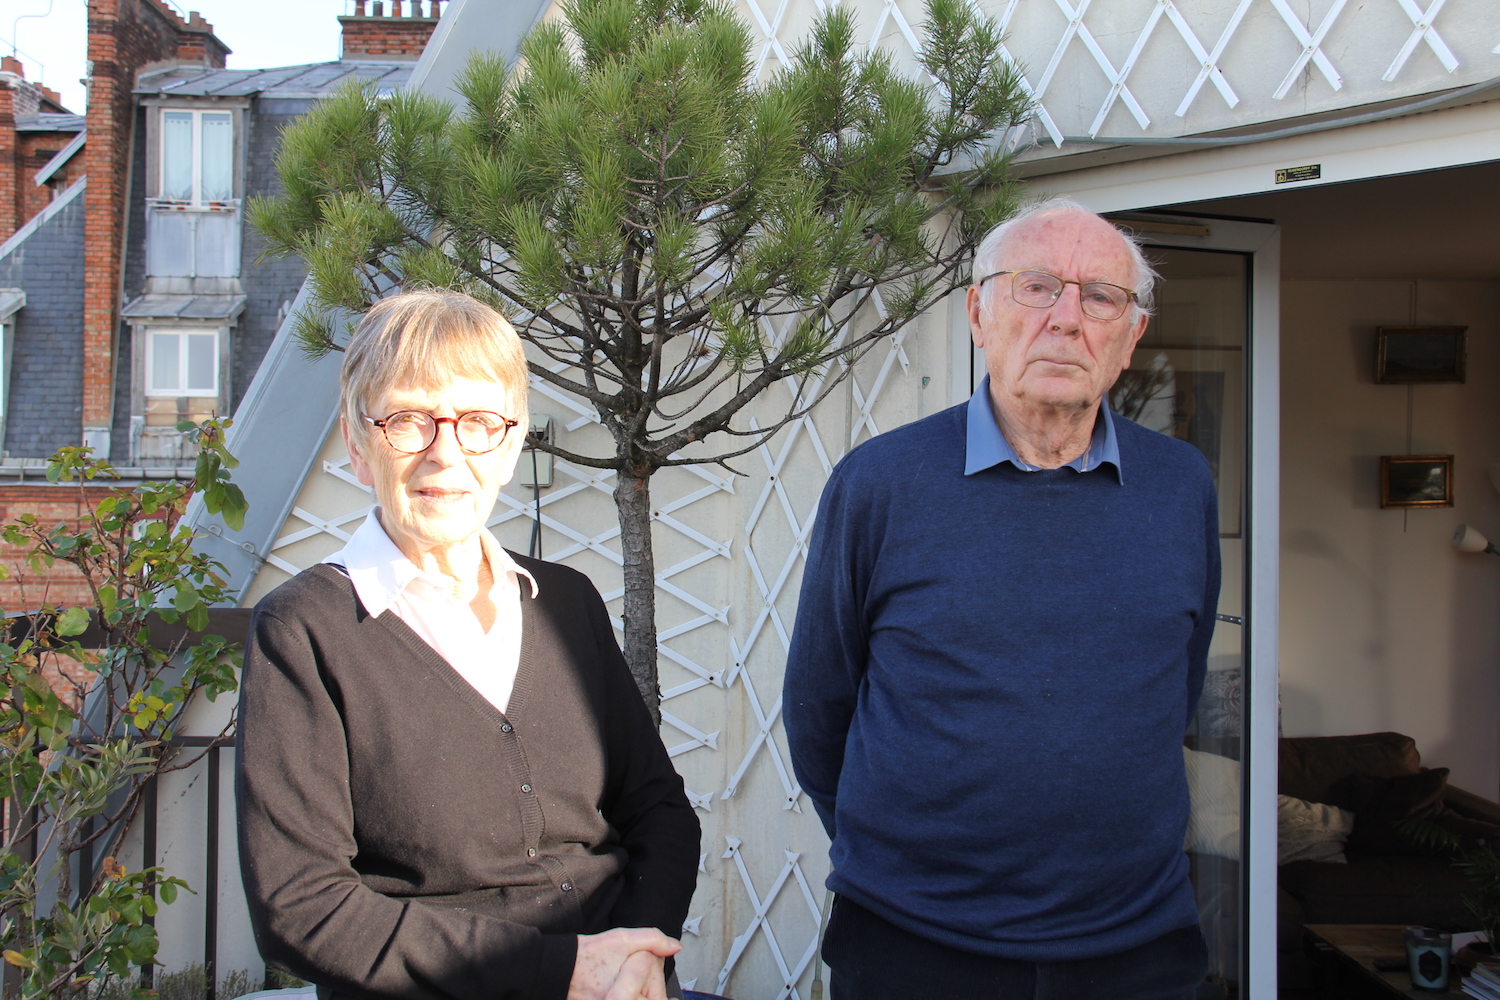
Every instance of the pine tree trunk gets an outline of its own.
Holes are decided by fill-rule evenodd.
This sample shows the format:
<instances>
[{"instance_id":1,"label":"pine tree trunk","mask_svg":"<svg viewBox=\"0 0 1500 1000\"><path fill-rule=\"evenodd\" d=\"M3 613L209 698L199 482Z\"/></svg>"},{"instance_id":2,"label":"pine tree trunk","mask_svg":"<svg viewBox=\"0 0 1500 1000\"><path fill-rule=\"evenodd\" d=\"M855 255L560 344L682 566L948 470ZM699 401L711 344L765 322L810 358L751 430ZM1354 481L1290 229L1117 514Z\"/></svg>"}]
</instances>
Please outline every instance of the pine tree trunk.
<instances>
[{"instance_id":1,"label":"pine tree trunk","mask_svg":"<svg viewBox=\"0 0 1500 1000\"><path fill-rule=\"evenodd\" d=\"M642 477L619 473L614 494L621 530L621 547L624 563L624 631L623 654L654 722L660 725L660 694L657 665L657 633L655 617L655 578L651 526L650 471Z\"/></svg>"}]
</instances>

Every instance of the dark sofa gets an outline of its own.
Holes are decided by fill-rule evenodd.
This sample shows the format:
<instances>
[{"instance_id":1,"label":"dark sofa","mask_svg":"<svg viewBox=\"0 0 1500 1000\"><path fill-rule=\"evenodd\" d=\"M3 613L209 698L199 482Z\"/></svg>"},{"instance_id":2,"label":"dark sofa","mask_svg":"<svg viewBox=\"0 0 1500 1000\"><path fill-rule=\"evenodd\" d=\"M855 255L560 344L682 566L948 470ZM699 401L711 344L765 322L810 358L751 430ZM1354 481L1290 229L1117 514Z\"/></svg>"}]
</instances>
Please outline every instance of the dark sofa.
<instances>
[{"instance_id":1,"label":"dark sofa","mask_svg":"<svg viewBox=\"0 0 1500 1000\"><path fill-rule=\"evenodd\" d=\"M1279 783L1281 794L1313 802L1329 803L1355 812L1355 830L1346 849L1348 864L1302 861L1280 866L1278 884L1280 982L1283 988L1309 988L1314 970L1304 954L1302 929L1305 924L1336 923L1425 925L1455 931L1478 929L1476 920L1460 899L1469 886L1447 857L1425 850L1389 828L1420 799L1416 815L1436 818L1440 824L1472 841L1500 827L1500 805L1446 783L1446 770L1424 770L1414 739L1388 732L1350 736L1285 738L1280 741Z\"/></svg>"}]
</instances>

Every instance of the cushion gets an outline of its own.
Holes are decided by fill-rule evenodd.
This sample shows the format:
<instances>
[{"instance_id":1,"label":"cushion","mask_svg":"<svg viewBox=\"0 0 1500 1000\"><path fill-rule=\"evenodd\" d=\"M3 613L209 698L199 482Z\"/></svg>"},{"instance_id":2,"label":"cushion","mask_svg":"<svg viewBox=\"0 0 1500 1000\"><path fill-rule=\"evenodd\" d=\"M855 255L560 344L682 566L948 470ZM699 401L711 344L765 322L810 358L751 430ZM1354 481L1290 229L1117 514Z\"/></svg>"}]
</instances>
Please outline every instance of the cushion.
<instances>
[{"instance_id":1,"label":"cushion","mask_svg":"<svg viewBox=\"0 0 1500 1000\"><path fill-rule=\"evenodd\" d=\"M1402 822L1412 818L1432 819L1441 812L1449 768L1422 769L1415 774L1386 777L1364 774L1352 775L1347 782L1347 798L1355 816L1354 830L1349 840L1349 849L1363 853L1389 855L1434 856L1445 852L1423 844L1398 828Z\"/></svg>"},{"instance_id":2,"label":"cushion","mask_svg":"<svg viewBox=\"0 0 1500 1000\"><path fill-rule=\"evenodd\" d=\"M1281 794L1278 798L1278 864L1284 865L1297 861L1321 861L1341 864L1348 863L1344 853L1345 844L1354 826L1354 815L1331 804L1310 802Z\"/></svg>"},{"instance_id":3,"label":"cushion","mask_svg":"<svg viewBox=\"0 0 1500 1000\"><path fill-rule=\"evenodd\" d=\"M1448 768L1424 769L1416 774L1384 778L1368 775L1353 775L1346 784L1355 815L1354 830L1348 842L1349 849L1360 853L1403 856L1449 856L1450 847L1424 841L1401 827L1408 820L1421 820L1458 838L1460 850L1471 850L1488 843L1500 833L1500 825L1457 813L1446 804Z\"/></svg>"},{"instance_id":4,"label":"cushion","mask_svg":"<svg viewBox=\"0 0 1500 1000\"><path fill-rule=\"evenodd\" d=\"M1284 738L1280 741L1279 791L1283 794L1313 802L1329 803L1351 810L1351 804L1334 796L1333 789L1335 784L1356 774L1391 777L1420 771L1420 756L1412 739L1399 733L1386 732L1351 736Z\"/></svg>"},{"instance_id":5,"label":"cushion","mask_svg":"<svg viewBox=\"0 0 1500 1000\"><path fill-rule=\"evenodd\" d=\"M1236 861L1240 860L1240 763L1229 758L1183 747L1184 761L1191 801L1191 809L1184 847L1188 852L1216 856Z\"/></svg>"}]
</instances>

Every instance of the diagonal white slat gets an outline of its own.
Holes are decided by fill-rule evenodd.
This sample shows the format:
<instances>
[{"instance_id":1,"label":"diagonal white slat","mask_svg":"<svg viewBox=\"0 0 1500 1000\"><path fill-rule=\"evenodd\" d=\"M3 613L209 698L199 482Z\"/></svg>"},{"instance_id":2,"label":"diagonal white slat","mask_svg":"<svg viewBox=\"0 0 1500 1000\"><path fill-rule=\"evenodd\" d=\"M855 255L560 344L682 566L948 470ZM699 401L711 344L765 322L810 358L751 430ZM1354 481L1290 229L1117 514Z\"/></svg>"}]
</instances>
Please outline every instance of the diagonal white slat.
<instances>
[{"instance_id":1,"label":"diagonal white slat","mask_svg":"<svg viewBox=\"0 0 1500 1000\"><path fill-rule=\"evenodd\" d=\"M886 24L894 22L900 33L905 39L915 55L920 56L922 52L921 44L910 24L897 4L897 0L882 0L882 6L868 44L873 49L881 43Z\"/></svg>"},{"instance_id":2,"label":"diagonal white slat","mask_svg":"<svg viewBox=\"0 0 1500 1000\"><path fill-rule=\"evenodd\" d=\"M1025 75L1024 68L1005 44L1004 37L1020 0L1009 0L998 20L1002 38L998 53L1006 65L1016 71L1023 90L1034 102L1035 115L1055 147L1060 147L1063 143L1063 134L1048 111L1042 103L1040 97ZM977 0L970 0L970 7L979 12L984 13Z\"/></svg>"},{"instance_id":3,"label":"diagonal white slat","mask_svg":"<svg viewBox=\"0 0 1500 1000\"><path fill-rule=\"evenodd\" d=\"M797 963L789 967L767 914L789 880L794 879L803 891L804 899L816 921L819 912L804 878L800 875L799 853L788 850L784 851L786 862L763 897L757 891L743 860L742 841L728 836L724 858L733 860L756 914L745 931L735 939L724 967L719 974L718 990L723 990L734 967L757 932L764 937L784 981L782 989L777 995L778 999L789 997L801 998L795 986L812 959L817 945L816 936Z\"/></svg>"},{"instance_id":4,"label":"diagonal white slat","mask_svg":"<svg viewBox=\"0 0 1500 1000\"><path fill-rule=\"evenodd\" d=\"M271 546L272 552L318 534L328 534L346 544L352 535L352 531L346 531L344 526L364 521L374 506L365 506L328 519L322 518L299 507L294 507L290 515L308 523L308 527L279 537Z\"/></svg>"},{"instance_id":5,"label":"diagonal white slat","mask_svg":"<svg viewBox=\"0 0 1500 1000\"><path fill-rule=\"evenodd\" d=\"M1202 66L1174 114L1183 118L1205 82L1211 79L1230 108L1236 107L1240 101L1217 65L1226 47L1243 20L1254 0L1240 0L1211 52L1206 52L1174 3L1169 5L1168 16Z\"/></svg>"},{"instance_id":6,"label":"diagonal white slat","mask_svg":"<svg viewBox=\"0 0 1500 1000\"><path fill-rule=\"evenodd\" d=\"M1385 82L1393 82L1419 43L1425 41L1431 51L1436 55L1444 69L1451 73L1458 68L1459 62L1434 27L1434 22L1447 0L1432 0L1426 10L1422 10L1414 0L1396 0L1413 24L1413 28L1391 64L1381 78Z\"/></svg>"},{"instance_id":7,"label":"diagonal white slat","mask_svg":"<svg viewBox=\"0 0 1500 1000\"><path fill-rule=\"evenodd\" d=\"M1321 44L1336 20L1346 6L1347 0L1335 0L1314 32L1310 33L1300 18L1288 5L1287 0L1270 0L1273 6L1303 49L1272 97L1277 100L1283 99L1299 78L1310 59L1323 75L1333 90L1338 91L1343 87L1342 78L1321 48Z\"/></svg>"},{"instance_id":8,"label":"diagonal white slat","mask_svg":"<svg viewBox=\"0 0 1500 1000\"><path fill-rule=\"evenodd\" d=\"M1150 126L1150 118L1096 40L1093 34L1083 20L1092 0L1081 0L1075 9L1067 0L1054 0L1068 21L1062 37L1055 48L1037 88L1037 99L1043 98L1068 48L1075 38L1082 42L1113 87L1118 84L1117 98L1131 111L1140 128L1144 129Z\"/></svg>"},{"instance_id":9,"label":"diagonal white slat","mask_svg":"<svg viewBox=\"0 0 1500 1000\"><path fill-rule=\"evenodd\" d=\"M705 733L674 715L664 710L662 714L663 722L672 726L691 738L692 742L669 748L669 756L675 757L701 746L710 749L718 749L719 732Z\"/></svg>"},{"instance_id":10,"label":"diagonal white slat","mask_svg":"<svg viewBox=\"0 0 1500 1000\"><path fill-rule=\"evenodd\" d=\"M1090 138L1097 136L1114 104L1122 96L1126 79L1134 68L1151 35L1167 9L1170 0L1158 0L1153 6L1145 24L1137 36L1135 43L1118 71L1112 74L1111 84L1104 101L1089 128ZM1111 75L1111 70L1105 69L1106 75ZM1142 128L1146 127L1147 122L1142 122Z\"/></svg>"},{"instance_id":11,"label":"diagonal white slat","mask_svg":"<svg viewBox=\"0 0 1500 1000\"><path fill-rule=\"evenodd\" d=\"M759 0L744 0L745 5L751 13L753 19L762 33L764 42L754 64L753 76L759 76L768 58L774 53L784 66L790 63L790 58L782 46L777 34L788 7L788 0L780 0L774 16L768 19L765 14Z\"/></svg>"}]
</instances>

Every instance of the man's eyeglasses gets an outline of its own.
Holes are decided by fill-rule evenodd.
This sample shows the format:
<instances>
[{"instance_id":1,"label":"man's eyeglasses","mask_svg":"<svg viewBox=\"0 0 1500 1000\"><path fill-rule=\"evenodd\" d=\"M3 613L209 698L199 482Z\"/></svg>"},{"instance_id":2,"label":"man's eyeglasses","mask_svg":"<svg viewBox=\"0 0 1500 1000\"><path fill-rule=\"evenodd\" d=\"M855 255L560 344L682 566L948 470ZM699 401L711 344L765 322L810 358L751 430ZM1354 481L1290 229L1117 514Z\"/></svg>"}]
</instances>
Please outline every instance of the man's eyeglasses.
<instances>
[{"instance_id":1,"label":"man's eyeglasses","mask_svg":"<svg viewBox=\"0 0 1500 1000\"><path fill-rule=\"evenodd\" d=\"M1026 270L1015 271L1001 270L979 279L975 284L979 285L993 278L1008 274L1012 275L1012 298L1020 304L1035 308L1049 308L1060 298L1067 284L1079 285L1081 309L1085 315L1103 322L1120 318L1132 302L1139 301L1135 291L1115 284L1101 281L1085 282L1070 281L1046 272Z\"/></svg>"},{"instance_id":2,"label":"man's eyeglasses","mask_svg":"<svg viewBox=\"0 0 1500 1000\"><path fill-rule=\"evenodd\" d=\"M429 448L435 440L440 426L445 423L454 425L457 442L464 453L470 455L486 454L502 444L510 429L516 427L519 422L491 411L470 411L454 417L438 417L422 411L407 410L393 413L382 419L363 416L372 426L383 429L386 440L395 450L408 454L417 454Z\"/></svg>"}]
</instances>

